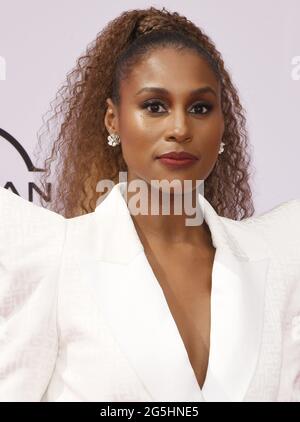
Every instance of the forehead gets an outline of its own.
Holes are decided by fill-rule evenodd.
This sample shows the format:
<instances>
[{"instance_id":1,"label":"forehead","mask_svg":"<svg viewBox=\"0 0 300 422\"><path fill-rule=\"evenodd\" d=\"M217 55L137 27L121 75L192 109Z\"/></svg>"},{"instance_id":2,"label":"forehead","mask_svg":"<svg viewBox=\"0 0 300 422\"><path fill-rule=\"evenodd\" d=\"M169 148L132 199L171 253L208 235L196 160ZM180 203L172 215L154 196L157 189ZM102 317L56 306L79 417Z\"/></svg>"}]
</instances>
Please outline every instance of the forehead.
<instances>
[{"instance_id":1,"label":"forehead","mask_svg":"<svg viewBox=\"0 0 300 422\"><path fill-rule=\"evenodd\" d=\"M211 85L219 93L219 83L214 73L205 59L195 52L190 50L179 50L165 47L153 51L149 53L133 66L127 78L121 82L121 90L124 92L132 91L136 92L139 89L147 85L162 86L170 91L185 91L205 85Z\"/></svg>"}]
</instances>

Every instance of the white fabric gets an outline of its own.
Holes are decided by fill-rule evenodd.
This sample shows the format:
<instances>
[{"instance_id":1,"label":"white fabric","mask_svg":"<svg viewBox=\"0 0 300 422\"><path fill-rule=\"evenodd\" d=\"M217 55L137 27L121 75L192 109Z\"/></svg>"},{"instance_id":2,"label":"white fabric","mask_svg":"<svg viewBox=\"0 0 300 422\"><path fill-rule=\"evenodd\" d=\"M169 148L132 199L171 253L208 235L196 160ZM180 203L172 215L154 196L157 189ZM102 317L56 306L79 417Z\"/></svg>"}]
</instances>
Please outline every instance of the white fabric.
<instances>
[{"instance_id":1,"label":"white fabric","mask_svg":"<svg viewBox=\"0 0 300 422\"><path fill-rule=\"evenodd\" d=\"M210 350L208 370L202 392L199 387L184 345L161 288L146 257L123 196L125 182L116 185L94 212L83 216L68 219L34 205L4 189L0 191L0 401L300 401L300 200L291 200L260 216L237 221L219 217L205 197L198 195L216 250L212 278Z\"/></svg>"}]
</instances>

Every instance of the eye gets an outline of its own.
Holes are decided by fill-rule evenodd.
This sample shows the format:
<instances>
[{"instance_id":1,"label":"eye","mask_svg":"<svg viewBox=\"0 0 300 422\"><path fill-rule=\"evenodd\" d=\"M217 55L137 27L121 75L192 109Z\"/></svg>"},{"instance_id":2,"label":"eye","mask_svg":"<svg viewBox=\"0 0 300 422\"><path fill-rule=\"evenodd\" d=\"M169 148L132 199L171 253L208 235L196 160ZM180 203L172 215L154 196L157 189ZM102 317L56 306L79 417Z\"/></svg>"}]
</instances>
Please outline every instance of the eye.
<instances>
[{"instance_id":1,"label":"eye","mask_svg":"<svg viewBox=\"0 0 300 422\"><path fill-rule=\"evenodd\" d=\"M150 100L145 102L144 102L142 106L143 109L147 109L151 114L162 114L160 106L164 108L164 104L160 101L156 100ZM194 108L198 110L204 107L207 111L203 113L196 112L192 112L192 114L197 114L204 115L209 113L213 107L211 104L207 103L202 103L200 102L195 104L192 108L193 109ZM148 109L150 108L151 110Z\"/></svg>"},{"instance_id":2,"label":"eye","mask_svg":"<svg viewBox=\"0 0 300 422\"><path fill-rule=\"evenodd\" d=\"M159 107L164 105L161 101L156 100L152 100L148 101L147 100L144 104L143 102L142 108L145 109L151 113L154 111L154 115L155 113L156 115L159 108ZM152 111L151 111L148 109L149 107L152 108ZM157 113L160 114L162 113Z\"/></svg>"},{"instance_id":3,"label":"eye","mask_svg":"<svg viewBox=\"0 0 300 422\"><path fill-rule=\"evenodd\" d=\"M201 108L205 108L207 111L204 113L191 113L194 114L207 114L212 110L213 106L211 104L207 103L199 103L201 102L197 103L191 108L197 108L199 111L199 107L201 110Z\"/></svg>"}]
</instances>

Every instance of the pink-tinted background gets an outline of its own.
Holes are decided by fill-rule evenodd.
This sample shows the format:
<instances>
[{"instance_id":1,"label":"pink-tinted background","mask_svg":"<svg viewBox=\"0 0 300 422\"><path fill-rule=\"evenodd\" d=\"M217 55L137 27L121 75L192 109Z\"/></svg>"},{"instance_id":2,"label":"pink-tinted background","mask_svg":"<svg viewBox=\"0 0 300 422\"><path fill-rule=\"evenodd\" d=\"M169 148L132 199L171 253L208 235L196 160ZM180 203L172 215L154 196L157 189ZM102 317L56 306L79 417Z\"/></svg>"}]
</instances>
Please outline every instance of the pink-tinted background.
<instances>
[{"instance_id":1,"label":"pink-tinted background","mask_svg":"<svg viewBox=\"0 0 300 422\"><path fill-rule=\"evenodd\" d=\"M252 149L255 175L252 181L256 214L266 211L280 203L295 198L300 198L300 47L300 4L299 0L254 1L222 0L148 1L128 1L103 2L99 0L87 0L83 3L69 0L53 0L49 2L30 0L23 2L15 0L0 0L0 127L14 136L32 158L37 140L37 132L42 124L42 117L48 110L57 90L63 82L67 73L74 65L76 60L105 24L126 9L141 8L151 6L164 7L185 15L206 31L222 54L226 65L230 72L248 116L248 127ZM12 181L22 197L28 198L28 183L34 180L33 173L28 172L20 155L4 138L0 137L0 185L4 186L7 181Z\"/></svg>"}]
</instances>

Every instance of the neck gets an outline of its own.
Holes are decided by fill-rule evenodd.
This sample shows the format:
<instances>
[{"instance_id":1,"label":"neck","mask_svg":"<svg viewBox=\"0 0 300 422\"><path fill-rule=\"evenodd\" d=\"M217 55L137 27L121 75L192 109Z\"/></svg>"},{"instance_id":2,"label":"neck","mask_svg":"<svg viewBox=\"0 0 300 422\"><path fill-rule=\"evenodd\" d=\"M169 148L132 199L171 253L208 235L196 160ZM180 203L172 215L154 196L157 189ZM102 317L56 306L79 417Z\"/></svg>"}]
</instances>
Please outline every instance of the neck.
<instances>
[{"instance_id":1,"label":"neck","mask_svg":"<svg viewBox=\"0 0 300 422\"><path fill-rule=\"evenodd\" d=\"M164 244L177 244L192 245L196 247L212 247L212 242L209 228L203 217L198 198L199 192L197 188L187 193L166 195L164 192L160 191L151 194L151 186L149 185L146 193L141 194L134 192L129 192L127 182L125 197L133 222L141 238L145 238L148 241L155 241ZM180 209L180 214L176 213L176 207ZM192 222L193 225L188 225L188 221ZM155 209L155 213L150 211Z\"/></svg>"}]
</instances>

